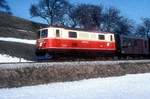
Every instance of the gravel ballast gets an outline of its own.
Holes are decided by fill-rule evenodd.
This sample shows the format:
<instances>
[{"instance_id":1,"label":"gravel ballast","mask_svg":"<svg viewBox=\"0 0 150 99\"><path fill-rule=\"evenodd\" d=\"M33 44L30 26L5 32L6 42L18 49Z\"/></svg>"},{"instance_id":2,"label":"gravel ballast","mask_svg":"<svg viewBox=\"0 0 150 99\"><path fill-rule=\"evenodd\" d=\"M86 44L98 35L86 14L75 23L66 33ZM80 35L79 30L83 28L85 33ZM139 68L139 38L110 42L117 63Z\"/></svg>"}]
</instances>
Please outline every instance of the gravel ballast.
<instances>
[{"instance_id":1,"label":"gravel ballast","mask_svg":"<svg viewBox=\"0 0 150 99\"><path fill-rule=\"evenodd\" d=\"M14 63L4 64L0 64L0 88L9 87L17 87L33 85L40 84L56 82L72 81L85 79L101 77L117 76L121 76L127 74L145 73L150 72L150 60L131 60L129 61L93 61L73 62L55 62L35 63Z\"/></svg>"}]
</instances>

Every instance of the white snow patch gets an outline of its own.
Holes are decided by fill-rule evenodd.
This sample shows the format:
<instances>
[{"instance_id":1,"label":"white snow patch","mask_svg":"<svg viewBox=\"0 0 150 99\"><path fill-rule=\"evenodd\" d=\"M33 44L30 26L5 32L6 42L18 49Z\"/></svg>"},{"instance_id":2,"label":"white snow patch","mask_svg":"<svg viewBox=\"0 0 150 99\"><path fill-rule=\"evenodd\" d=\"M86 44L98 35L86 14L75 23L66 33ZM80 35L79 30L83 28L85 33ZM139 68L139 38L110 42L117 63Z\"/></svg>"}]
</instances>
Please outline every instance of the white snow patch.
<instances>
[{"instance_id":1,"label":"white snow patch","mask_svg":"<svg viewBox=\"0 0 150 99\"><path fill-rule=\"evenodd\" d=\"M8 89L0 89L0 99L148 99L146 98L150 97L150 85L149 87L150 79L150 74L139 74L135 75L128 75L120 77L104 78L100 78L87 80L71 82L59 83L55 83L46 85L42 85L25 87Z\"/></svg>"},{"instance_id":2,"label":"white snow patch","mask_svg":"<svg viewBox=\"0 0 150 99\"><path fill-rule=\"evenodd\" d=\"M0 41L2 41L15 42L22 43L31 44L35 45L36 44L36 40L31 40L25 39L13 38L0 37Z\"/></svg>"},{"instance_id":3,"label":"white snow patch","mask_svg":"<svg viewBox=\"0 0 150 99\"><path fill-rule=\"evenodd\" d=\"M30 62L22 58L13 57L5 54L3 55L0 54L0 63L14 62Z\"/></svg>"},{"instance_id":4,"label":"white snow patch","mask_svg":"<svg viewBox=\"0 0 150 99\"><path fill-rule=\"evenodd\" d=\"M26 30L21 29L17 29L17 31L24 32L30 33L28 32L34 33L34 32Z\"/></svg>"}]
</instances>

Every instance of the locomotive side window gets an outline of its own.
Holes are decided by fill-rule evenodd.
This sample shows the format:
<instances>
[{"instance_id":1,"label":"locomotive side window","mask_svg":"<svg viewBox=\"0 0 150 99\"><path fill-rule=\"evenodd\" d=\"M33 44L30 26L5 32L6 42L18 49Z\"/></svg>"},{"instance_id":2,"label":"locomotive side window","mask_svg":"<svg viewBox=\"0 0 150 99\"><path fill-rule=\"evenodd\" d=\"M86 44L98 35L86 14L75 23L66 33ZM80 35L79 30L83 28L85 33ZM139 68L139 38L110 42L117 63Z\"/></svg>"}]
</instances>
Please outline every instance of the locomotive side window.
<instances>
[{"instance_id":1,"label":"locomotive side window","mask_svg":"<svg viewBox=\"0 0 150 99\"><path fill-rule=\"evenodd\" d=\"M56 37L60 37L60 31L58 30L56 30Z\"/></svg>"},{"instance_id":2,"label":"locomotive side window","mask_svg":"<svg viewBox=\"0 0 150 99\"><path fill-rule=\"evenodd\" d=\"M40 38L44 38L48 36L48 29L47 29L40 31Z\"/></svg>"},{"instance_id":3,"label":"locomotive side window","mask_svg":"<svg viewBox=\"0 0 150 99\"><path fill-rule=\"evenodd\" d=\"M97 34L96 36L93 32L93 35L91 32L90 36L91 34L91 39L96 39L97 38Z\"/></svg>"},{"instance_id":4,"label":"locomotive side window","mask_svg":"<svg viewBox=\"0 0 150 99\"><path fill-rule=\"evenodd\" d=\"M69 37L72 38L77 38L77 32L69 32Z\"/></svg>"},{"instance_id":5,"label":"locomotive side window","mask_svg":"<svg viewBox=\"0 0 150 99\"><path fill-rule=\"evenodd\" d=\"M81 38L85 38L88 39L89 38L89 34L87 33L79 33L79 37Z\"/></svg>"},{"instance_id":6,"label":"locomotive side window","mask_svg":"<svg viewBox=\"0 0 150 99\"><path fill-rule=\"evenodd\" d=\"M103 35L98 35L99 40L105 40L105 36Z\"/></svg>"},{"instance_id":7,"label":"locomotive side window","mask_svg":"<svg viewBox=\"0 0 150 99\"><path fill-rule=\"evenodd\" d=\"M110 41L113 41L113 38L111 34L110 39Z\"/></svg>"}]
</instances>

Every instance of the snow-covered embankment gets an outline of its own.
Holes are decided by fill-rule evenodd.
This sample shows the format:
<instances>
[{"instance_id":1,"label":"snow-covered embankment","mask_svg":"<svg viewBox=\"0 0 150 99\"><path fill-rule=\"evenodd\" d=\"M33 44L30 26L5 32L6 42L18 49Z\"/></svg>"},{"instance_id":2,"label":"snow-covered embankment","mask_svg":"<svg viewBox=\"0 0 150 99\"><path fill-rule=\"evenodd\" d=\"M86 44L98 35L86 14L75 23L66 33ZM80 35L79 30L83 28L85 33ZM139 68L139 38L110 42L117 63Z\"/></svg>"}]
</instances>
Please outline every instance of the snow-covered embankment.
<instances>
[{"instance_id":1,"label":"snow-covered embankment","mask_svg":"<svg viewBox=\"0 0 150 99\"><path fill-rule=\"evenodd\" d=\"M0 37L0 42L3 41L1 42L6 42L6 45L8 46L4 46L5 44L5 43L0 46L1 48L0 49L2 49L1 52L3 53L0 53L0 63L15 62L29 62L29 60L27 60L20 56L22 56L24 55L25 58L25 56L28 57L32 57L34 56L29 56L30 54L28 52L30 48L24 47L25 46L31 47L32 45L34 46L36 42L36 40L32 40L24 39L16 38ZM25 51L20 51L19 47L23 47L25 48L24 50L23 48L21 49ZM14 53L12 57L10 54ZM14 49L16 50L11 50ZM5 50L7 51L2 51ZM19 52L18 54L16 53ZM9 44L10 42L10 46ZM17 57L15 57L16 55ZM18 57L19 55L20 57ZM8 49L5 49L6 48Z\"/></svg>"},{"instance_id":2,"label":"snow-covered embankment","mask_svg":"<svg viewBox=\"0 0 150 99\"><path fill-rule=\"evenodd\" d=\"M149 84L150 80L150 74L140 74L136 75L128 75L120 77L103 78L99 78L86 80L72 82L58 83L49 84L33 86L24 87L18 88L4 89L0 89L0 99L148 99L149 96L150 98L150 88Z\"/></svg>"},{"instance_id":3,"label":"snow-covered embankment","mask_svg":"<svg viewBox=\"0 0 150 99\"><path fill-rule=\"evenodd\" d=\"M145 60L141 61L137 60L137 61L108 61L83 62L64 62L40 63L29 63L9 64L0 64L0 79L1 79L0 83L0 87L15 87L31 85L47 83L53 82L57 82L70 81L86 79L93 78L102 77L115 76L119 76L127 74L131 74L142 73L150 72L150 60Z\"/></svg>"}]
</instances>

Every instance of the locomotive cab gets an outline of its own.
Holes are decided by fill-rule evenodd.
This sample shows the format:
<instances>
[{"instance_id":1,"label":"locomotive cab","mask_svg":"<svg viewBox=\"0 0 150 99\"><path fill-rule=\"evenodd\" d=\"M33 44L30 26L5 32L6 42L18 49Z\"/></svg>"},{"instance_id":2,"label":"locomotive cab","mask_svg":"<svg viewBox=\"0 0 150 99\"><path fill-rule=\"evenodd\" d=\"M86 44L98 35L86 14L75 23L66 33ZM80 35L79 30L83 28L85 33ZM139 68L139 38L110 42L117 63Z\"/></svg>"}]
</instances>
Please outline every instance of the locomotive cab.
<instances>
[{"instance_id":1,"label":"locomotive cab","mask_svg":"<svg viewBox=\"0 0 150 99\"><path fill-rule=\"evenodd\" d=\"M50 40L54 39L52 40L56 39L59 39L61 36L61 30L56 28L43 28L45 29L40 29L38 32L37 46L35 46L39 49L44 49L50 47L48 46L52 46L53 42L53 41ZM57 42L56 40L54 41Z\"/></svg>"},{"instance_id":2,"label":"locomotive cab","mask_svg":"<svg viewBox=\"0 0 150 99\"><path fill-rule=\"evenodd\" d=\"M37 43L36 47L39 49L45 46L46 41L45 40L48 36L48 29L41 29L43 30L39 30L38 33L38 38L37 36L38 40L37 38Z\"/></svg>"},{"instance_id":3,"label":"locomotive cab","mask_svg":"<svg viewBox=\"0 0 150 99\"><path fill-rule=\"evenodd\" d=\"M42 29L44 30L39 30L38 33L38 39L42 38L46 38L48 35L48 29Z\"/></svg>"}]
</instances>

